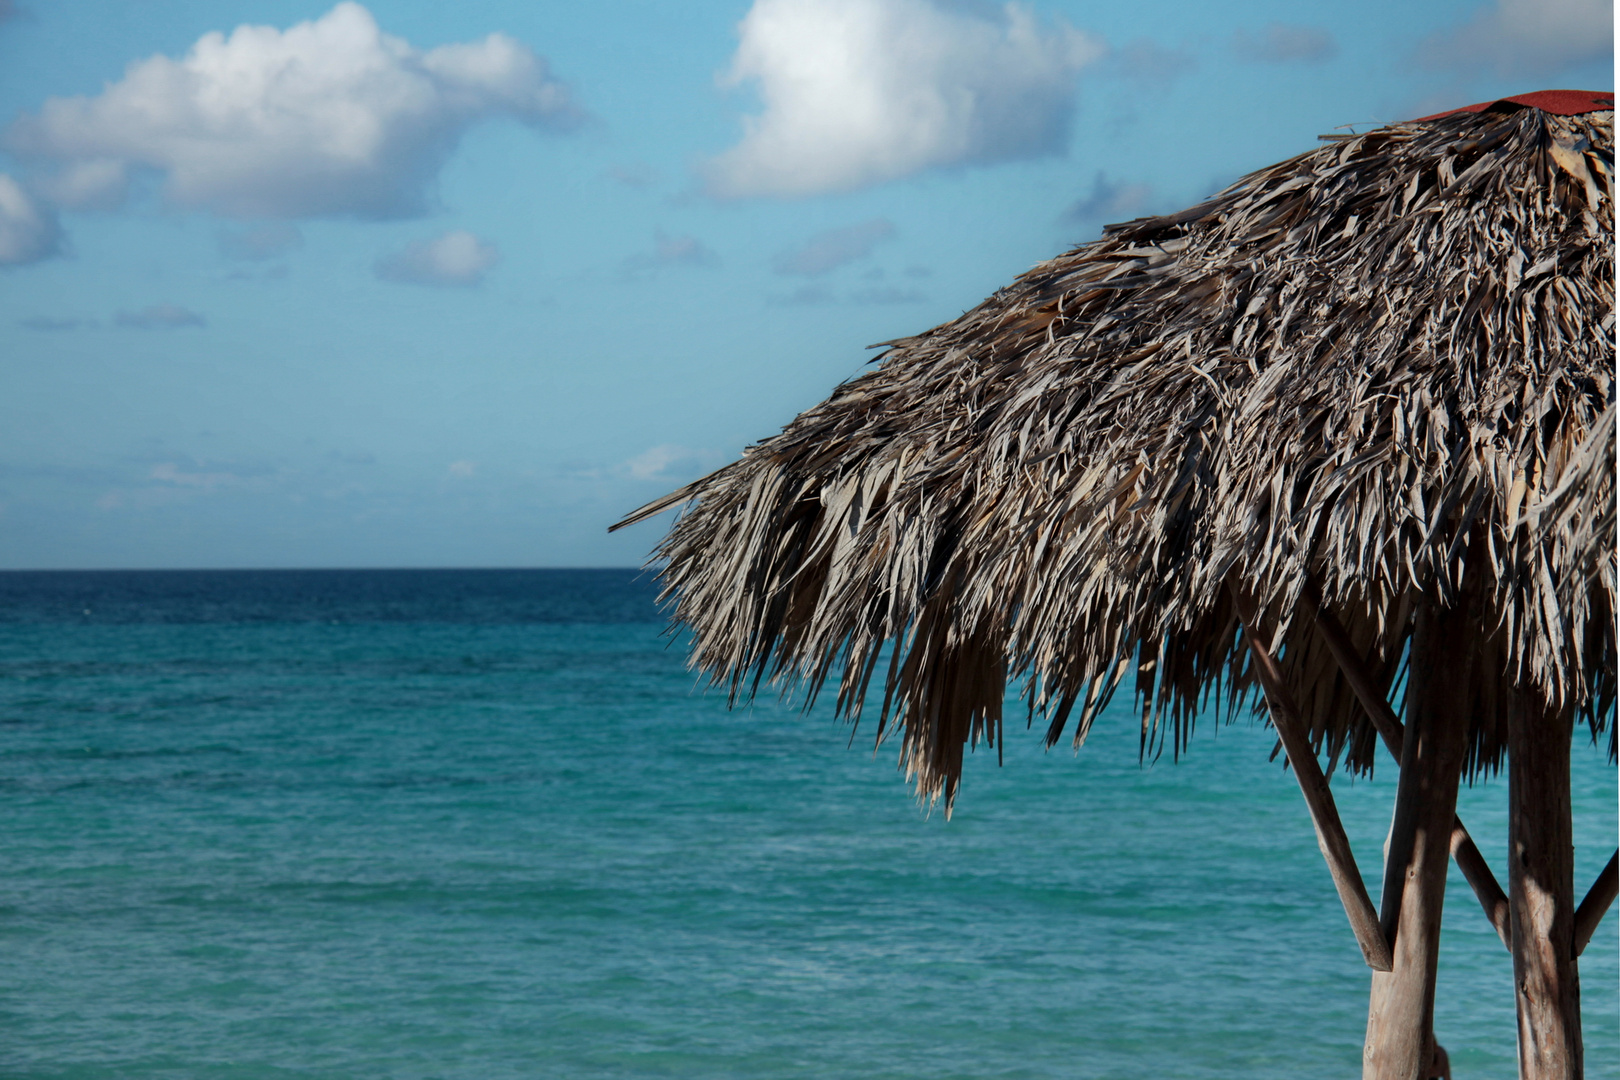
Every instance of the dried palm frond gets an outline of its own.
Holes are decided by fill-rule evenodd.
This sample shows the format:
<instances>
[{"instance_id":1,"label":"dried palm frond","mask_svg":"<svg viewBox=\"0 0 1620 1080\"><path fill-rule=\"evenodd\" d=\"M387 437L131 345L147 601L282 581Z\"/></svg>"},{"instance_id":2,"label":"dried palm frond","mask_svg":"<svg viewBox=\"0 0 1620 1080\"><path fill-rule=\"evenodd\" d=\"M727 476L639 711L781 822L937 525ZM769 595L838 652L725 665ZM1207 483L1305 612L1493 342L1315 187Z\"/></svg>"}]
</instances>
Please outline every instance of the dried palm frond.
<instances>
[{"instance_id":1,"label":"dried palm frond","mask_svg":"<svg viewBox=\"0 0 1620 1080\"><path fill-rule=\"evenodd\" d=\"M1506 691L1520 685L1580 711L1595 733L1607 727L1615 696L1613 112L1558 116L1534 108L1495 109L1391 126L1343 139L1245 177L1207 202L1177 214L1133 221L1036 268L955 321L888 345L881 362L723 469L632 514L625 523L690 502L655 554L674 619L692 628L692 660L737 699L768 683L815 692L836 676L839 712L855 721L881 668L878 734L902 733L901 764L928 798L955 797L965 747L1000 738L1007 681L1019 679L1052 744L1072 727L1076 744L1127 677L1142 712L1143 752L1182 751L1201 704L1234 709L1253 682L1230 591L1250 591L1318 749L1360 772L1372 768L1376 737L1299 598L1319 595L1390 687L1420 604L1456 602L1465 573L1486 576L1489 610L1479 626L1487 673L1472 686L1471 771L1500 765Z\"/></svg>"}]
</instances>

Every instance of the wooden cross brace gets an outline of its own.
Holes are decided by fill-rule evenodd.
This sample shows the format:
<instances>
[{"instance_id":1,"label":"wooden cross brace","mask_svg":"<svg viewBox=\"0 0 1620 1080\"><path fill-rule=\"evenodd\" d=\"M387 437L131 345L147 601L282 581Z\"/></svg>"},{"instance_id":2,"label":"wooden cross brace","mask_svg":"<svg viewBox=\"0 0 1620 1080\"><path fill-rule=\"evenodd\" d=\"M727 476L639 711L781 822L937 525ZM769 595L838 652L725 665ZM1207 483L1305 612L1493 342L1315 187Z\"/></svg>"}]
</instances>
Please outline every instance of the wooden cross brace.
<instances>
[{"instance_id":1,"label":"wooden cross brace","mask_svg":"<svg viewBox=\"0 0 1620 1080\"><path fill-rule=\"evenodd\" d=\"M1272 721L1307 803L1322 852L1366 963L1375 971L1391 971L1391 941L1399 913L1400 891L1386 889L1383 918L1375 911L1353 855L1326 778L1312 750L1301 715L1272 656L1259 641L1256 604L1244 589L1235 587L1230 590L1267 700ZM1391 754L1399 762L1404 744L1404 727L1387 702L1337 617L1322 607L1316 584L1308 579L1301 595L1343 675ZM1510 902L1460 818L1455 818L1450 839L1450 852L1504 945L1511 950ZM1620 853L1617 849L1575 912L1573 952L1578 958L1620 890Z\"/></svg>"},{"instance_id":2,"label":"wooden cross brace","mask_svg":"<svg viewBox=\"0 0 1620 1080\"><path fill-rule=\"evenodd\" d=\"M1256 669L1267 698L1271 718L1310 811L1318 842L1367 965L1376 971L1391 972L1393 965L1390 943L1367 893L1326 779L1314 754L1297 708L1270 653L1259 643L1255 603L1242 589L1231 590Z\"/></svg>"},{"instance_id":3,"label":"wooden cross brace","mask_svg":"<svg viewBox=\"0 0 1620 1080\"><path fill-rule=\"evenodd\" d=\"M1399 761L1404 743L1404 727L1370 676L1368 668L1336 616L1322 606L1316 582L1307 577L1300 599L1310 612L1342 674L1373 723L1388 751ZM1508 899L1459 816L1455 820L1450 841L1452 856L1506 948L1512 951ZM1573 954L1579 957L1615 898L1620 879L1620 850L1616 852L1594 882L1576 912ZM1384 923L1388 926L1390 913L1386 911Z\"/></svg>"}]
</instances>

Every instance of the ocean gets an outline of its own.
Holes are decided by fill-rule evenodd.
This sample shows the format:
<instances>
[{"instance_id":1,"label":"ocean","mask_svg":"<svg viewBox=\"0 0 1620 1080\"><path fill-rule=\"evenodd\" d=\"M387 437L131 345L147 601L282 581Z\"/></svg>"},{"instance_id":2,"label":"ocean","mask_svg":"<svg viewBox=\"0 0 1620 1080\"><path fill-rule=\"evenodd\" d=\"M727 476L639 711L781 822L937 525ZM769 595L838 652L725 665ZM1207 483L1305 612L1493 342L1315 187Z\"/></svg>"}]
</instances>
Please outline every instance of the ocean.
<instances>
[{"instance_id":1,"label":"ocean","mask_svg":"<svg viewBox=\"0 0 1620 1080\"><path fill-rule=\"evenodd\" d=\"M1135 715L1119 702L1077 755L1010 726L1005 763L982 751L971 758L954 818L918 805L887 748L816 710L768 700L735 710L696 681L663 629L650 580L630 570L0 573L0 1076L8 1080L340 1078L1280 1078L1357 1077L1369 979L1319 854L1301 796L1260 724L1202 722L1181 761L1140 762ZM1515 1074L1511 963L1455 869L1449 886L1435 1027L1460 1079ZM1620 1077L1620 938L1612 911L1581 960L1588 1076ZM1578 887L1584 889L1616 845L1616 768L1579 736L1574 768ZM1374 897L1396 770L1381 767L1372 780L1335 777L1332 785ZM1506 786L1501 777L1464 789L1460 812L1505 882Z\"/></svg>"}]
</instances>

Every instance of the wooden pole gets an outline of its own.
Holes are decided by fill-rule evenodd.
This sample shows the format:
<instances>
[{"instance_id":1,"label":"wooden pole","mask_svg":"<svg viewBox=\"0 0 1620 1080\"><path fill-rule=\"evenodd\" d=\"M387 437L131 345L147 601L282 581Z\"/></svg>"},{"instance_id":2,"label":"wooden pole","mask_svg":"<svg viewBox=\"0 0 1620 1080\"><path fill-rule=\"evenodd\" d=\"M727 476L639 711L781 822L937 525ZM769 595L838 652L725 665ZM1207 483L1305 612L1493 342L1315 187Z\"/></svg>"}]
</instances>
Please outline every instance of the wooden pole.
<instances>
[{"instance_id":1,"label":"wooden pole","mask_svg":"<svg viewBox=\"0 0 1620 1080\"><path fill-rule=\"evenodd\" d=\"M1398 762L1402 758L1405 729L1371 676L1367 666L1336 616L1321 605L1320 591L1308 577L1300 598L1308 607L1343 676L1367 713L1385 746ZM1511 950L1508 898L1460 818L1455 817L1450 840L1451 854L1505 947Z\"/></svg>"},{"instance_id":2,"label":"wooden pole","mask_svg":"<svg viewBox=\"0 0 1620 1080\"><path fill-rule=\"evenodd\" d=\"M1458 786L1465 752L1468 720L1464 698L1455 691L1471 677L1477 626L1466 600L1451 609L1421 607L1416 614L1407 687L1409 723L1404 733L1394 821L1385 872L1381 924L1392 939L1392 971L1373 974L1363 1065L1363 1080L1424 1080L1436 1055L1432 1027L1440 929Z\"/></svg>"},{"instance_id":3,"label":"wooden pole","mask_svg":"<svg viewBox=\"0 0 1620 1080\"><path fill-rule=\"evenodd\" d=\"M1584 1073L1576 947L1570 778L1572 712L1547 706L1534 690L1515 692L1508 715L1509 795L1509 891L1512 920L1512 946L1518 1027L1519 1073L1521 1080L1579 1080Z\"/></svg>"},{"instance_id":4,"label":"wooden pole","mask_svg":"<svg viewBox=\"0 0 1620 1080\"><path fill-rule=\"evenodd\" d=\"M1575 913L1575 930L1574 955L1579 958L1620 890L1620 850L1616 851L1594 882Z\"/></svg>"},{"instance_id":5,"label":"wooden pole","mask_svg":"<svg viewBox=\"0 0 1620 1080\"><path fill-rule=\"evenodd\" d=\"M1241 589L1232 592L1249 649L1267 699L1268 711L1309 809L1319 845L1367 965L1377 971L1390 971L1391 961L1389 947L1360 874L1329 787L1300 720L1298 709L1282 680L1281 673L1258 637L1255 604Z\"/></svg>"}]
</instances>

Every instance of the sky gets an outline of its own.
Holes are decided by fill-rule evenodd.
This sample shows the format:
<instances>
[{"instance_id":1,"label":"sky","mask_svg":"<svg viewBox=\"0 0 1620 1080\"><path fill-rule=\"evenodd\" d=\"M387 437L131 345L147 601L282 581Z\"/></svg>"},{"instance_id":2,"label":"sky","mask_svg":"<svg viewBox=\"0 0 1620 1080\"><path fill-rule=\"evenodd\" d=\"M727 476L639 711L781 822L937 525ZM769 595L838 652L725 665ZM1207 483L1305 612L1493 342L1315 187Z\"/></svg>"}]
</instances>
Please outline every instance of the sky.
<instances>
[{"instance_id":1,"label":"sky","mask_svg":"<svg viewBox=\"0 0 1620 1080\"><path fill-rule=\"evenodd\" d=\"M595 3L239 0L0 0L0 569L429 566L630 566L643 562L669 518L606 534L622 514L729 461L865 368L873 345L948 321L1036 263L1099 235L1104 224L1191 205L1250 171L1317 146L1316 138L1542 88L1614 89L1612 6L1603 0L981 2L977 0L599 0Z\"/></svg>"}]
</instances>

